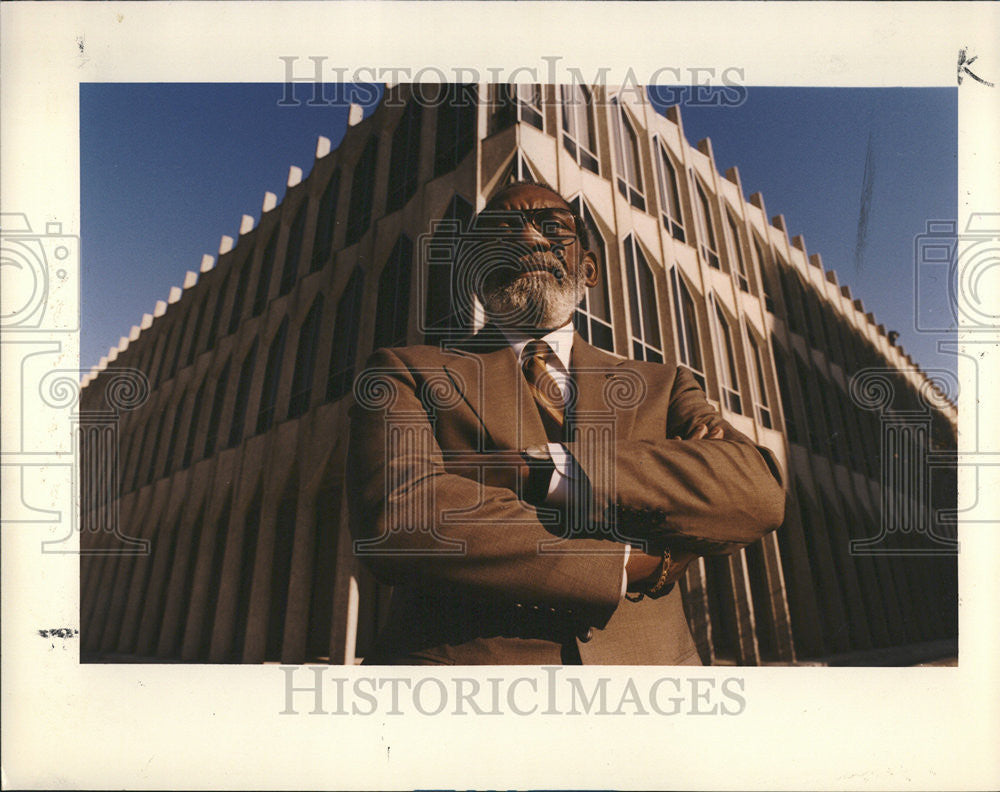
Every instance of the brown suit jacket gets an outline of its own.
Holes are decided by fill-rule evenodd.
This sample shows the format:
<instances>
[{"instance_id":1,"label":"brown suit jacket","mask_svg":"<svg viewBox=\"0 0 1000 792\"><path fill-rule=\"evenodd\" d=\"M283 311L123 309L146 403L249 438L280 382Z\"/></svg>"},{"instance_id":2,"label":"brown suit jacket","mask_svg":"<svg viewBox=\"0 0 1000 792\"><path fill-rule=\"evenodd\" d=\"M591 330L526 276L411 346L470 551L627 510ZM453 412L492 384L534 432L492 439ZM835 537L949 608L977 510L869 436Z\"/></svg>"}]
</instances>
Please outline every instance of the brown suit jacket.
<instances>
[{"instance_id":1,"label":"brown suit jacket","mask_svg":"<svg viewBox=\"0 0 1000 792\"><path fill-rule=\"evenodd\" d=\"M575 337L571 360L575 396L570 398L571 439L565 443L586 476L573 492L570 511L534 508L520 498L510 472L520 449L547 442L544 427L510 345L494 327L448 349L426 346L376 350L354 386L348 480L354 551L382 581L394 585L387 624L368 663L559 664L574 644L584 664L699 664L678 588L657 599L621 600L624 546L650 539L703 554L731 552L776 528L783 518L784 494L774 457L721 420L688 369L617 358ZM724 439L682 441L693 426L724 427Z\"/></svg>"}]
</instances>

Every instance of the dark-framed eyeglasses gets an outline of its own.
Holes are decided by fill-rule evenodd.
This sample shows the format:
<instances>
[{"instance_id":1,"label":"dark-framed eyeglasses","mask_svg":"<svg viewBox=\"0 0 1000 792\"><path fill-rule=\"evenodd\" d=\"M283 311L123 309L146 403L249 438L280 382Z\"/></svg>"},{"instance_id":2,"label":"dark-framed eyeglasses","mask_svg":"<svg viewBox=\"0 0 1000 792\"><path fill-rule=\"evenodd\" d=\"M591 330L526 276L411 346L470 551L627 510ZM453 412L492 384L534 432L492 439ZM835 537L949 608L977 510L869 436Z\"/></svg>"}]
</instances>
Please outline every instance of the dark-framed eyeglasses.
<instances>
[{"instance_id":1,"label":"dark-framed eyeglasses","mask_svg":"<svg viewBox=\"0 0 1000 792\"><path fill-rule=\"evenodd\" d=\"M500 235L511 234L524 230L529 224L547 238L562 241L575 240L578 235L575 217L570 210L557 207L544 207L533 209L485 210L476 218L475 229Z\"/></svg>"}]
</instances>

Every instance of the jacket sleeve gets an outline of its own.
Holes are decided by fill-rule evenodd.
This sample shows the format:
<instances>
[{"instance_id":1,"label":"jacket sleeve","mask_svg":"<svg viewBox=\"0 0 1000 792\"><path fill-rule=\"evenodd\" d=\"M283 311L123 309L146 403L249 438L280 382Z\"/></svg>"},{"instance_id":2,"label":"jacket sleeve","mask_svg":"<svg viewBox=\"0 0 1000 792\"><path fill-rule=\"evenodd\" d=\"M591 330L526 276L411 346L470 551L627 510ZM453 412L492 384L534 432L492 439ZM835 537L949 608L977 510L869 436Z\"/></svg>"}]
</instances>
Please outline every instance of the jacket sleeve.
<instances>
[{"instance_id":1,"label":"jacket sleeve","mask_svg":"<svg viewBox=\"0 0 1000 792\"><path fill-rule=\"evenodd\" d=\"M571 539L553 551L543 552L557 538L544 525L537 511L506 487L488 486L471 477L450 472L437 441L414 374L392 350L381 349L374 352L357 383L351 413L347 487L355 554L385 583L419 580L424 585L458 588L474 594L580 614L599 627L606 623L620 601L624 546L597 538Z\"/></svg>"},{"instance_id":2,"label":"jacket sleeve","mask_svg":"<svg viewBox=\"0 0 1000 792\"><path fill-rule=\"evenodd\" d=\"M667 419L667 438L644 440L616 440L598 453L575 442L565 444L582 469L589 484L591 512L606 523L615 522L625 539L647 539L704 555L733 552L777 528L784 518L785 497L780 470L770 451L757 446L720 417L688 369L680 367L674 380ZM724 432L722 439L682 440L668 438L686 436L700 423L711 429L721 425ZM605 472L613 466L613 477Z\"/></svg>"}]
</instances>

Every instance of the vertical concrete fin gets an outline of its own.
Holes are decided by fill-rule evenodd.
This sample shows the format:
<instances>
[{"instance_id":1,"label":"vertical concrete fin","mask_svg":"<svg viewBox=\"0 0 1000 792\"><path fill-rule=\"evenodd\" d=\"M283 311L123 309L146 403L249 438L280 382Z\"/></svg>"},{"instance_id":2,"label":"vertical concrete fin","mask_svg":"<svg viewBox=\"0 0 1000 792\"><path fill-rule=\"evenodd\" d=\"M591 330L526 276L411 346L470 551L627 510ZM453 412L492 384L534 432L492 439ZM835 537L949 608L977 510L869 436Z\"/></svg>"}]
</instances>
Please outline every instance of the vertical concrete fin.
<instances>
[{"instance_id":1,"label":"vertical concrete fin","mask_svg":"<svg viewBox=\"0 0 1000 792\"><path fill-rule=\"evenodd\" d=\"M172 286L168 295L168 304L173 304L179 301L181 297L182 291L179 287L174 286L173 288Z\"/></svg>"},{"instance_id":2,"label":"vertical concrete fin","mask_svg":"<svg viewBox=\"0 0 1000 792\"><path fill-rule=\"evenodd\" d=\"M277 204L277 195L267 190L265 193L262 205L262 211L265 213L274 209Z\"/></svg>"},{"instance_id":3,"label":"vertical concrete fin","mask_svg":"<svg viewBox=\"0 0 1000 792\"><path fill-rule=\"evenodd\" d=\"M245 235L254 229L254 219L252 216L244 214L242 217L239 231L240 235Z\"/></svg>"},{"instance_id":4,"label":"vertical concrete fin","mask_svg":"<svg viewBox=\"0 0 1000 792\"><path fill-rule=\"evenodd\" d=\"M363 107L351 102L349 110L349 118L348 120L349 126L355 126L363 120L364 116L364 111Z\"/></svg>"},{"instance_id":5,"label":"vertical concrete fin","mask_svg":"<svg viewBox=\"0 0 1000 792\"><path fill-rule=\"evenodd\" d=\"M317 159L325 157L332 149L331 140L324 136L318 136L316 146L315 156Z\"/></svg>"},{"instance_id":6,"label":"vertical concrete fin","mask_svg":"<svg viewBox=\"0 0 1000 792\"><path fill-rule=\"evenodd\" d=\"M198 280L198 274L191 271L186 271L185 278L183 284L183 289L186 290L195 286Z\"/></svg>"},{"instance_id":7,"label":"vertical concrete fin","mask_svg":"<svg viewBox=\"0 0 1000 792\"><path fill-rule=\"evenodd\" d=\"M742 198L743 192L742 183L738 167L736 166L732 166L726 170L725 177L731 182L737 186L740 195Z\"/></svg>"},{"instance_id":8,"label":"vertical concrete fin","mask_svg":"<svg viewBox=\"0 0 1000 792\"><path fill-rule=\"evenodd\" d=\"M161 316L165 313L166 309L166 302L160 300L155 304L154 308L153 317L156 318Z\"/></svg>"},{"instance_id":9,"label":"vertical concrete fin","mask_svg":"<svg viewBox=\"0 0 1000 792\"><path fill-rule=\"evenodd\" d=\"M203 255L200 267L200 272L203 273L207 272L214 268L215 264L215 257L211 255L207 254L203 254Z\"/></svg>"},{"instance_id":10,"label":"vertical concrete fin","mask_svg":"<svg viewBox=\"0 0 1000 792\"><path fill-rule=\"evenodd\" d=\"M297 185L302 181L303 175L302 169L296 166L290 166L287 181L287 187L293 187Z\"/></svg>"}]
</instances>

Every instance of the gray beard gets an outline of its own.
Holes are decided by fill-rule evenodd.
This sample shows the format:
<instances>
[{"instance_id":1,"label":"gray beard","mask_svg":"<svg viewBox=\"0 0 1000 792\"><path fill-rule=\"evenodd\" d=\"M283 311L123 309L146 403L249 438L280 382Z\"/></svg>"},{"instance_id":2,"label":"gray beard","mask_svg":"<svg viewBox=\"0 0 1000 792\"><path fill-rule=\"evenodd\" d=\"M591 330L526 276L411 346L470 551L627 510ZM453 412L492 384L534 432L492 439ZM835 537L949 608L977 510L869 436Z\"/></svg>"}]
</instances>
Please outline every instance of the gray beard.
<instances>
[{"instance_id":1,"label":"gray beard","mask_svg":"<svg viewBox=\"0 0 1000 792\"><path fill-rule=\"evenodd\" d=\"M551 253L534 252L521 260L524 266L543 267L547 272L531 271L495 286L487 281L480 296L489 319L499 326L510 326L540 328L553 328L562 326L570 320L576 307L583 298L586 291L583 272L578 272L575 277L569 274L560 259ZM565 273L561 281L551 273L558 271Z\"/></svg>"}]
</instances>

